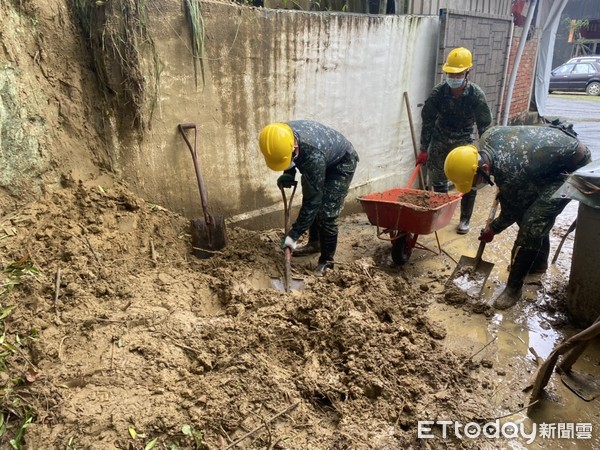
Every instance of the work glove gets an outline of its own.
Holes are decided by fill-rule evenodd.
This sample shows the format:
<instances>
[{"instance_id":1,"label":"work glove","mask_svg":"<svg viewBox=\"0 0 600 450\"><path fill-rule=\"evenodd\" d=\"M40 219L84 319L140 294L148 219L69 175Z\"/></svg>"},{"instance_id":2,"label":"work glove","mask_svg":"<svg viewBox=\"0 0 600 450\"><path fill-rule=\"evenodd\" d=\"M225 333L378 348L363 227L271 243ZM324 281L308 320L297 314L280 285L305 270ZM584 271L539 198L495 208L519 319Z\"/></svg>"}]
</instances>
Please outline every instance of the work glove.
<instances>
[{"instance_id":1,"label":"work glove","mask_svg":"<svg viewBox=\"0 0 600 450\"><path fill-rule=\"evenodd\" d=\"M294 182L295 182L295 176L287 173L285 173L280 176L279 176L277 180L277 184L278 188L290 188L292 187Z\"/></svg>"},{"instance_id":2,"label":"work glove","mask_svg":"<svg viewBox=\"0 0 600 450\"><path fill-rule=\"evenodd\" d=\"M281 247L282 249L289 248L293 251L295 250L298 242L289 236L284 237L281 242Z\"/></svg>"},{"instance_id":3,"label":"work glove","mask_svg":"<svg viewBox=\"0 0 600 450\"><path fill-rule=\"evenodd\" d=\"M478 239L487 243L491 242L493 240L495 233L491 230L492 229L488 227L483 230L482 230Z\"/></svg>"},{"instance_id":4,"label":"work glove","mask_svg":"<svg viewBox=\"0 0 600 450\"><path fill-rule=\"evenodd\" d=\"M426 151L421 151L418 156L416 162L416 164L420 164L424 166L426 164L427 158L428 155Z\"/></svg>"}]
</instances>

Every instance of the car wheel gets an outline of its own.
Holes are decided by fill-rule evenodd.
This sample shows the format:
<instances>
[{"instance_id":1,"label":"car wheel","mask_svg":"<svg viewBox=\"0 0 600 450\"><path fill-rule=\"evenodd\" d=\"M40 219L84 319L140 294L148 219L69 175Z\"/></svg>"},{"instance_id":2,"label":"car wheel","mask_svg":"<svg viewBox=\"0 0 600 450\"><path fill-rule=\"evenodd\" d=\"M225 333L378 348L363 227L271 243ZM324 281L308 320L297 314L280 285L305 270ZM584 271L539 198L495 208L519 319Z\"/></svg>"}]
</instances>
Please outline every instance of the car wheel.
<instances>
[{"instance_id":1,"label":"car wheel","mask_svg":"<svg viewBox=\"0 0 600 450\"><path fill-rule=\"evenodd\" d=\"M587 95L594 96L599 96L600 94L600 82L591 82L591 83L587 85L586 90Z\"/></svg>"}]
</instances>

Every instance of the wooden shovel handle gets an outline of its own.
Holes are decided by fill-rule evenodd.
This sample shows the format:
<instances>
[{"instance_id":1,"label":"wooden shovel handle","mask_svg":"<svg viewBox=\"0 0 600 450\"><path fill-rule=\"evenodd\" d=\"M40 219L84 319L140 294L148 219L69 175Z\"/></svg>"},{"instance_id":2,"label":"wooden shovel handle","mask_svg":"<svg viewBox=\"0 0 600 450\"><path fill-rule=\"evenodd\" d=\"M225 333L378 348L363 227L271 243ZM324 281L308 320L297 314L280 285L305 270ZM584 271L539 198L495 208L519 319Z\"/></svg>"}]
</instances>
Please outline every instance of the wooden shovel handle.
<instances>
[{"instance_id":1,"label":"wooden shovel handle","mask_svg":"<svg viewBox=\"0 0 600 450\"><path fill-rule=\"evenodd\" d=\"M499 202L498 193L496 193L490 212L486 221L485 228L487 228L493 220L496 214L497 209ZM478 249L474 262L475 269L478 266L481 260L486 243L485 241L481 240Z\"/></svg>"}]
</instances>

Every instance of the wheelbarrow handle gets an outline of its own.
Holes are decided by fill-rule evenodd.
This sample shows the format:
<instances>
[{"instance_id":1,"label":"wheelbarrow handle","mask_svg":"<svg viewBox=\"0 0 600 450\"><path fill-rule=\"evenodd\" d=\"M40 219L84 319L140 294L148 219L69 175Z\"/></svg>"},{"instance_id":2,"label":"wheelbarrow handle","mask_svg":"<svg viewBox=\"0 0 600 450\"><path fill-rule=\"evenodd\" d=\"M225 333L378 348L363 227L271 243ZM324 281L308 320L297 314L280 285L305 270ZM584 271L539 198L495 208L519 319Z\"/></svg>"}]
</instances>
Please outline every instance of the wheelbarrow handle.
<instances>
[{"instance_id":1,"label":"wheelbarrow handle","mask_svg":"<svg viewBox=\"0 0 600 450\"><path fill-rule=\"evenodd\" d=\"M412 141L415 160L418 158L418 154L417 139L416 140L414 125L412 116L410 100L407 91L403 92L403 96L406 106L411 137ZM419 171L419 185L420 189L425 190L425 181L423 175L421 171Z\"/></svg>"},{"instance_id":2,"label":"wheelbarrow handle","mask_svg":"<svg viewBox=\"0 0 600 450\"><path fill-rule=\"evenodd\" d=\"M407 189L411 188L411 187L420 171L421 165L420 163L417 163L413 172L408 182L406 187Z\"/></svg>"}]
</instances>

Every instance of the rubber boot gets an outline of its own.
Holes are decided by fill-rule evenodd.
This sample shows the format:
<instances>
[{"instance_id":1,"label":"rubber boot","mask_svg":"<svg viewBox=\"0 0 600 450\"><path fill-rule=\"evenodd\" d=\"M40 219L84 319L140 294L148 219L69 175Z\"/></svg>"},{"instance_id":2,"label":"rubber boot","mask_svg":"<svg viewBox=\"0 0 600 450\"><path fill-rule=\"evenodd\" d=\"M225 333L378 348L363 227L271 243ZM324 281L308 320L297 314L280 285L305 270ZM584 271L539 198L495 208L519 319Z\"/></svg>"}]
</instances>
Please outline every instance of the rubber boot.
<instances>
[{"instance_id":1,"label":"rubber boot","mask_svg":"<svg viewBox=\"0 0 600 450\"><path fill-rule=\"evenodd\" d=\"M525 277L529 271L537 255L538 251L529 249L519 248L516 252L510 271L506 286L502 293L494 301L493 306L497 309L506 309L512 307L520 300Z\"/></svg>"},{"instance_id":2,"label":"rubber boot","mask_svg":"<svg viewBox=\"0 0 600 450\"><path fill-rule=\"evenodd\" d=\"M320 239L321 247L321 255L320 255L317 267L314 272L316 276L323 276L326 270L334 269L334 256L336 251L337 245L337 234L333 235L326 235L325 233L321 233Z\"/></svg>"},{"instance_id":3,"label":"rubber boot","mask_svg":"<svg viewBox=\"0 0 600 450\"><path fill-rule=\"evenodd\" d=\"M545 236L542 240L542 245L534 261L532 266L529 271L529 274L541 274L545 273L548 267L548 261L550 250L550 241L549 236Z\"/></svg>"},{"instance_id":4,"label":"rubber boot","mask_svg":"<svg viewBox=\"0 0 600 450\"><path fill-rule=\"evenodd\" d=\"M319 253L320 251L319 225L316 219L314 220L309 229L309 236L308 243L303 246L296 249L293 254L298 257L307 256Z\"/></svg>"},{"instance_id":5,"label":"rubber boot","mask_svg":"<svg viewBox=\"0 0 600 450\"><path fill-rule=\"evenodd\" d=\"M461 207L460 220L457 229L457 234L467 234L470 228L469 225L472 214L477 193L475 190L471 190L470 192L464 195L461 200Z\"/></svg>"}]
</instances>

